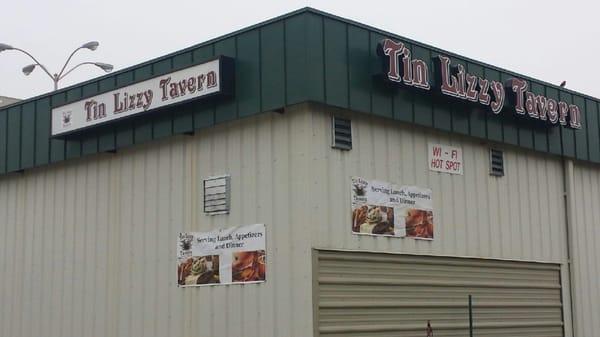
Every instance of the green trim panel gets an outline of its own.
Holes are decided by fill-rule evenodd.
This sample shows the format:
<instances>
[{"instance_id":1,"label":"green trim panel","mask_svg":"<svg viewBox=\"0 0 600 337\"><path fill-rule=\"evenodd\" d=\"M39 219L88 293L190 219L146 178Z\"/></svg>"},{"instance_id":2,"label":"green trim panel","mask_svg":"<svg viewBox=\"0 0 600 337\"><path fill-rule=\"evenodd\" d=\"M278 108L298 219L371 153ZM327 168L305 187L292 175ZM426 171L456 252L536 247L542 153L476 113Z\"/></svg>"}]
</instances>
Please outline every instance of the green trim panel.
<instances>
[{"instance_id":1,"label":"green trim panel","mask_svg":"<svg viewBox=\"0 0 600 337\"><path fill-rule=\"evenodd\" d=\"M309 8L305 8L222 37L74 86L19 102L0 110L0 173L11 172L100 152L117 151L124 147L182 133L190 133L224 122L282 108L288 105L309 101L321 103L494 142L507 144L561 156L600 163L600 112L598 99L473 60L386 32ZM470 73L493 80L505 80L511 77L527 79L531 91L578 105L581 110L583 126L581 130L534 125L518 118L506 110L497 116L476 104L471 105L429 92L389 85L380 78L381 62L376 53L376 45L385 37L404 43L412 51L413 57L422 59L428 64L430 79L434 76L433 57L441 53L451 58L453 64L462 64ZM50 134L51 108L99 94L162 74L205 62L219 54L235 58L235 92L233 98L192 102L94 129L84 134L64 139L51 139Z\"/></svg>"},{"instance_id":2,"label":"green trim panel","mask_svg":"<svg viewBox=\"0 0 600 337\"><path fill-rule=\"evenodd\" d=\"M7 120L8 110L0 110L0 173L4 173L7 172L6 162L7 156L7 138L8 134L7 131Z\"/></svg>"}]
</instances>

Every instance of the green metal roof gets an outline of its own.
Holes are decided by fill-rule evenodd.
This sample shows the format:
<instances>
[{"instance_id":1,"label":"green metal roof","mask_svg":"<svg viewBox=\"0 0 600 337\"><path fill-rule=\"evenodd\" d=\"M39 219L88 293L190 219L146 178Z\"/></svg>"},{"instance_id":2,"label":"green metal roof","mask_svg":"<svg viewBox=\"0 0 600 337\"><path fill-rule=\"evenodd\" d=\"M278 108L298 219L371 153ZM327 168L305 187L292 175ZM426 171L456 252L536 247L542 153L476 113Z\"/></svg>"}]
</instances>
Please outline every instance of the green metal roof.
<instances>
[{"instance_id":1,"label":"green metal roof","mask_svg":"<svg viewBox=\"0 0 600 337\"><path fill-rule=\"evenodd\" d=\"M473 60L389 33L309 8L305 8L259 24L123 70L54 92L42 95L0 108L0 174L17 171L104 151L114 151L127 146L180 133L188 133L220 123L307 101L317 102L487 140L593 162L600 162L600 128L598 99ZM431 58L439 53L451 57L453 63L463 64L469 72L494 80L505 80L513 76L527 80L531 91L581 106L583 129L577 130L560 127L542 128L523 123L509 114L493 115L480 107L424 95L400 88L391 88L376 80L373 75L381 71L381 62L376 53L376 44L385 37L404 42L412 50L413 56L430 62L429 69L433 69ZM52 108L206 61L218 55L230 56L236 60L234 99L214 102L198 101L165 109L161 112L91 130L75 138L57 139L50 138L50 125Z\"/></svg>"}]
</instances>

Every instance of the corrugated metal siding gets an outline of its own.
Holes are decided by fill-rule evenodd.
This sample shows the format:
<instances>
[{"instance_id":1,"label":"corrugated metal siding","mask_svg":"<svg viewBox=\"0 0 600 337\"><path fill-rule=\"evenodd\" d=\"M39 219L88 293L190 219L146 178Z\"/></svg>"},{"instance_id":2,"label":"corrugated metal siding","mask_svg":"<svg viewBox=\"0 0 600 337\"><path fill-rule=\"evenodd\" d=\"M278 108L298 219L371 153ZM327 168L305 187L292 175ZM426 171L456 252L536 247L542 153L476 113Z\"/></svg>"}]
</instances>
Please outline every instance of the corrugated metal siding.
<instances>
[{"instance_id":1,"label":"corrugated metal siding","mask_svg":"<svg viewBox=\"0 0 600 337\"><path fill-rule=\"evenodd\" d=\"M0 174L7 173L105 151L109 151L175 134L186 133L219 123L306 101L318 102L452 132L594 162L600 162L598 100L569 90L500 69L382 31L311 9L303 9L266 22L109 75L0 109ZM583 129L575 131L562 128L531 127L521 122L508 110L498 117L480 108L400 89L391 89L373 76L380 73L380 61L376 54L376 43L387 37L402 41L411 48L413 55L429 63L429 70L433 69L431 58L439 53L450 56L453 63L463 64L469 72L492 79L503 80L515 76L527 79L533 92L577 103L582 109ZM96 129L80 137L63 140L50 138L50 114L52 108L206 61L217 54L236 58L235 99L209 103L193 103L164 110L158 114Z\"/></svg>"},{"instance_id":2,"label":"corrugated metal siding","mask_svg":"<svg viewBox=\"0 0 600 337\"><path fill-rule=\"evenodd\" d=\"M423 336L429 320L434 330L434 336L448 336L465 337L469 334L468 296L473 295L473 313L474 335L490 337L497 336L558 337L563 335L560 275L560 267L555 264L527 263L522 262L358 252L319 250L317 271L318 323L319 336L360 336L401 337Z\"/></svg>"},{"instance_id":3,"label":"corrugated metal siding","mask_svg":"<svg viewBox=\"0 0 600 337\"><path fill-rule=\"evenodd\" d=\"M179 136L114 154L107 154L5 176L0 181L0 260L0 336L24 337L35 336L61 337L78 336L193 336L254 337L309 336L312 332L310 265L311 255L306 204L307 188L301 178L311 164L305 159L309 144L310 114L289 112L283 115L272 113L219 126L192 136ZM176 234L181 231L200 231L251 223L266 223L268 260L267 282L263 284L222 286L179 289L176 283ZM230 215L209 217L202 213L202 178L224 173L231 174L232 191Z\"/></svg>"},{"instance_id":4,"label":"corrugated metal siding","mask_svg":"<svg viewBox=\"0 0 600 337\"><path fill-rule=\"evenodd\" d=\"M566 262L566 235L562 164L558 159L508 147L504 148L505 177L489 176L489 146L459 136L451 135L360 114L348 114L344 111L320 106L312 113L311 182L311 221L314 225L313 242L316 247L463 256L471 256L562 263ZM357 176L400 184L427 187L433 190L435 229L435 241L404 239L377 238L351 234L351 227L350 176ZM428 170L427 143L437 143L461 147L463 151L464 175L451 175ZM331 116L334 112L352 119L353 148L350 152L331 149Z\"/></svg>"},{"instance_id":5,"label":"corrugated metal siding","mask_svg":"<svg viewBox=\"0 0 600 337\"><path fill-rule=\"evenodd\" d=\"M575 206L573 210L573 221L571 225L571 241L573 277L575 325L578 336L597 336L600 332L600 320L597 319L600 312L600 245L598 241L600 237L600 171L595 167L577 162L574 167L574 190L573 199Z\"/></svg>"}]
</instances>

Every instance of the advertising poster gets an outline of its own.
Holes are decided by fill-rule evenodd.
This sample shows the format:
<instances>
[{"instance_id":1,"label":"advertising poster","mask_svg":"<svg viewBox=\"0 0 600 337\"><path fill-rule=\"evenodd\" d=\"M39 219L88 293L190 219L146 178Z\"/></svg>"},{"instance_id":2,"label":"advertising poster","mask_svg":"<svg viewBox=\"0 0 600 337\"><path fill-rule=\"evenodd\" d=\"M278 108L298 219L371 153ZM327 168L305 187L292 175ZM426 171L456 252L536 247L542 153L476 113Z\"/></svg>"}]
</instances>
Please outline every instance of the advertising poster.
<instances>
[{"instance_id":1,"label":"advertising poster","mask_svg":"<svg viewBox=\"0 0 600 337\"><path fill-rule=\"evenodd\" d=\"M398 237L408 237L432 240L434 236L434 226L432 193L430 189L412 186L399 186L387 182L371 181L358 177L352 177L352 232L356 234Z\"/></svg>"},{"instance_id":2,"label":"advertising poster","mask_svg":"<svg viewBox=\"0 0 600 337\"><path fill-rule=\"evenodd\" d=\"M177 255L178 265L177 272L178 285L182 287L209 285L250 283L265 282L266 268L265 228L264 223L205 232L191 232L179 233L178 240Z\"/></svg>"}]
</instances>

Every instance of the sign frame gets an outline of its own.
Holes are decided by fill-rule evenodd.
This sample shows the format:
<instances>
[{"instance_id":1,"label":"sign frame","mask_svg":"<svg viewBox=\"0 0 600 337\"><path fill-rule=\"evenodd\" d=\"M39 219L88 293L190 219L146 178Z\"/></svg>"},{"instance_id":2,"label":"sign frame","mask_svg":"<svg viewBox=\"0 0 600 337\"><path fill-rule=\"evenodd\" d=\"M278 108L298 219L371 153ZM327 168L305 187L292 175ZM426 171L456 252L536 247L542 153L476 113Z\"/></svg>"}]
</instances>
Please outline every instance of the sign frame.
<instances>
[{"instance_id":1,"label":"sign frame","mask_svg":"<svg viewBox=\"0 0 600 337\"><path fill-rule=\"evenodd\" d=\"M200 62L196 62L190 66L175 68L170 72L160 75L153 76L147 79L112 89L99 92L93 95L85 97L75 101L62 104L53 107L51 111L50 137L54 139L59 139L66 138L70 136L78 136L92 129L100 129L112 125L117 125L129 121L162 112L167 109L181 105L199 101L210 101L220 99L225 99L233 97L235 93L235 59L223 55L219 55ZM66 106L86 101L105 94L129 88L144 82L151 82L178 72L213 62L218 60L218 73L217 82L219 87L218 91L211 92L203 95L167 104L154 108L150 107L148 110L133 113L119 118L115 118L74 129L62 132L55 132L54 125L55 114L61 113L60 109Z\"/></svg>"},{"instance_id":2,"label":"sign frame","mask_svg":"<svg viewBox=\"0 0 600 337\"><path fill-rule=\"evenodd\" d=\"M583 129L582 109L576 104L568 102L542 94L533 93L530 89L527 80L516 77L511 77L504 81L496 80L469 73L461 63L451 64L451 58L440 51L437 55L432 55L433 69L429 69L428 62L413 56L409 46L396 39L384 38L377 43L376 52L381 62L381 70L374 76L382 78L384 82L394 87L401 87L413 89L417 92L433 94L439 97L444 97L468 104L486 107L494 116L503 113L517 117L523 121L548 128L560 126L574 130Z\"/></svg>"}]
</instances>

